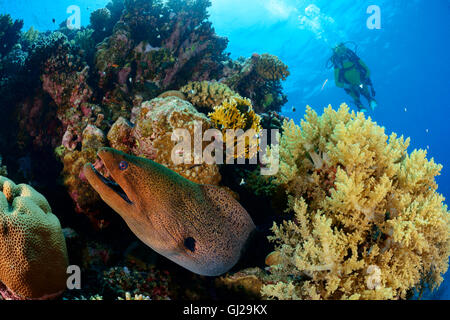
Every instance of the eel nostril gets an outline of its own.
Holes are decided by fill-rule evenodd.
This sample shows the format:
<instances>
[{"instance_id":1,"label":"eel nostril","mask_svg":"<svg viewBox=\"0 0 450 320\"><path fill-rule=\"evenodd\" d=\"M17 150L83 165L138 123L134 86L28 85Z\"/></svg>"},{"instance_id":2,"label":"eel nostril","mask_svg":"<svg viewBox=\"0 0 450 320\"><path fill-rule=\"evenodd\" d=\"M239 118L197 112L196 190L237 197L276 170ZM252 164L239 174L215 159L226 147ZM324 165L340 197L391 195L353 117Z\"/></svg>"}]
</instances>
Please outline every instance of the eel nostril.
<instances>
[{"instance_id":1,"label":"eel nostril","mask_svg":"<svg viewBox=\"0 0 450 320\"><path fill-rule=\"evenodd\" d=\"M190 237L189 237L184 240L184 245L189 251L194 252L195 252L195 246L196 242L194 238Z\"/></svg>"}]
</instances>

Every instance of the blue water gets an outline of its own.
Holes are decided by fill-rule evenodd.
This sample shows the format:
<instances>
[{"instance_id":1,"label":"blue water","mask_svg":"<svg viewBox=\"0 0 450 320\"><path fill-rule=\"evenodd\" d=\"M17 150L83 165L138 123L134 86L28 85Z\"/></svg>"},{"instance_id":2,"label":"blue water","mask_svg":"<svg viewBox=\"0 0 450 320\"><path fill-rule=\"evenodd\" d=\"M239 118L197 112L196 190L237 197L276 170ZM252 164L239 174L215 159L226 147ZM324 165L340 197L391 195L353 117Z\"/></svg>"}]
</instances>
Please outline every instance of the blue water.
<instances>
[{"instance_id":1,"label":"blue water","mask_svg":"<svg viewBox=\"0 0 450 320\"><path fill-rule=\"evenodd\" d=\"M344 102L352 102L343 90L335 87L332 71L324 68L332 46L341 41L353 41L358 44L358 54L370 68L379 106L370 116L386 129L386 133L394 132L411 138L410 152L416 148L427 149L435 161L444 165L441 176L437 178L440 193L450 200L450 147L448 123L450 119L450 65L448 61L450 54L450 0L357 0L316 0L212 0L211 20L218 34L230 38L229 49L233 58L267 52L277 55L290 67L291 75L285 83L285 91L290 99L284 110L284 114L298 121L304 115L305 106L309 105L320 112L328 103L337 106ZM25 19L25 29L32 25L39 30L56 29L53 18L59 23L67 18L66 8L70 5L78 5L81 9L83 26L88 24L90 11L106 6L107 0L59 1L37 0L0 0L1 12L8 12L15 18ZM365 11L373 3L381 8L381 30L368 30L366 23L369 16ZM450 275L435 294L433 298L450 299ZM320 13L307 16L305 10L310 4L320 9ZM306 23L300 24L301 15ZM297 112L291 112L294 105ZM328 80L322 91L323 84Z\"/></svg>"}]
</instances>

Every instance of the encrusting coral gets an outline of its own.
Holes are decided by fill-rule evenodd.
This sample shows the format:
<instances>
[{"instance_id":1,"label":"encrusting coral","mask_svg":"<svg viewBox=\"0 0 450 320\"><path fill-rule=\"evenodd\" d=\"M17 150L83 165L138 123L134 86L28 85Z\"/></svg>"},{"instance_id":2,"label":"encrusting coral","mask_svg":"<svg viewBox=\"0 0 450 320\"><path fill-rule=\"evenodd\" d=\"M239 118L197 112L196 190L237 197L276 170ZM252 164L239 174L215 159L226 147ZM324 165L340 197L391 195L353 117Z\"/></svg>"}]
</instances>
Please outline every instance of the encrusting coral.
<instances>
[{"instance_id":1,"label":"encrusting coral","mask_svg":"<svg viewBox=\"0 0 450 320\"><path fill-rule=\"evenodd\" d=\"M203 108L212 109L216 106L221 105L225 100L229 100L233 97L241 97L237 93L232 90L226 85L222 83L215 81L203 81L199 82L190 82L179 90L187 96L188 101L198 108Z\"/></svg>"},{"instance_id":2,"label":"encrusting coral","mask_svg":"<svg viewBox=\"0 0 450 320\"><path fill-rule=\"evenodd\" d=\"M47 200L30 186L22 184L18 185L4 177L0 177L0 187L2 191L0 195L0 223L2 227L0 231L0 294L6 299L46 299L55 298L63 292L66 286L66 273L68 262L66 244L58 218L52 212Z\"/></svg>"},{"instance_id":3,"label":"encrusting coral","mask_svg":"<svg viewBox=\"0 0 450 320\"><path fill-rule=\"evenodd\" d=\"M254 111L250 100L239 97L232 97L231 99L223 101L221 105L215 107L213 112L209 114L210 120L214 123L215 127L222 131L223 136L223 140L227 145L227 147L231 145L236 146L233 156L237 159L243 157L247 159L253 158L259 150L258 135L262 131L261 122L261 117ZM248 143L235 132L231 136L227 134L227 130L241 130L244 132L249 132L248 139L249 139ZM242 142L244 147L242 148Z\"/></svg>"},{"instance_id":4,"label":"encrusting coral","mask_svg":"<svg viewBox=\"0 0 450 320\"><path fill-rule=\"evenodd\" d=\"M407 155L408 139L398 138L394 132L388 140L383 128L365 117L363 113L349 113L349 109L344 103L337 112L330 107L320 117L308 107L306 116L300 127L291 122L285 121L280 146L270 150L269 159L278 153L280 157L280 166L274 182L289 195L289 212L293 213L293 218L273 227L274 235L269 238L276 243L276 254L271 257L271 273L279 278L277 283L263 286L262 293L265 297L283 299L406 299L415 290L438 287L447 268L450 251L450 217L442 195L438 194L434 177L438 175L442 167L431 160L426 160L426 151L416 150Z\"/></svg>"}]
</instances>

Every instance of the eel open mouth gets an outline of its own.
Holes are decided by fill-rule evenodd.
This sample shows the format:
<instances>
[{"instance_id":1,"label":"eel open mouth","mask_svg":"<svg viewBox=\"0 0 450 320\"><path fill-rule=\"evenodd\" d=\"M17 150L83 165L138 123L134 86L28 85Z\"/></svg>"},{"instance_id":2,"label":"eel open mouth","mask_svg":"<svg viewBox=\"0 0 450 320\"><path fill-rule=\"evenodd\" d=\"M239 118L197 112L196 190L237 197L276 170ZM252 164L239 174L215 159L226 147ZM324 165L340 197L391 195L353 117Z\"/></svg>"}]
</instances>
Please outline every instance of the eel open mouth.
<instances>
[{"instance_id":1,"label":"eel open mouth","mask_svg":"<svg viewBox=\"0 0 450 320\"><path fill-rule=\"evenodd\" d=\"M133 203L129 198L123 189L121 188L119 184L115 182L106 166L100 158L98 158L95 164L92 164L91 167L93 171L102 182L109 188L117 194L125 201L130 204L134 204ZM100 170L106 173L104 175L98 170Z\"/></svg>"}]
</instances>

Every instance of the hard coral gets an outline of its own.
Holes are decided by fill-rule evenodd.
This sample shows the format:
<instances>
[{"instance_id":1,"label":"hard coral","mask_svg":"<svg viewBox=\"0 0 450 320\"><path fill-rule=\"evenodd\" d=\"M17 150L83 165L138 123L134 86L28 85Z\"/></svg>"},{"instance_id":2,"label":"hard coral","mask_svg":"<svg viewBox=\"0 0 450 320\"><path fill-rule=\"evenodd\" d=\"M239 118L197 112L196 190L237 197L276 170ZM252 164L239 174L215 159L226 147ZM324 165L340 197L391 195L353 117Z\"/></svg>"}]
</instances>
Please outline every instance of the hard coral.
<instances>
[{"instance_id":1,"label":"hard coral","mask_svg":"<svg viewBox=\"0 0 450 320\"><path fill-rule=\"evenodd\" d=\"M108 135L109 142L112 147L127 153L146 158L151 159L173 170L188 179L197 183L218 185L221 179L220 173L217 165L209 165L205 163L195 164L193 154L190 155L190 164L175 164L172 160L172 152L177 142L172 141L172 133L177 129L188 129L191 139L191 145L194 146L194 130L198 127L199 133L204 134L205 131L212 128L212 124L206 116L200 113L188 102L184 101L177 97L171 96L166 98L158 98L145 102L140 107L133 109L132 123L123 118L118 120L112 127ZM202 151L206 147L207 143L205 141L202 145Z\"/></svg>"},{"instance_id":2,"label":"hard coral","mask_svg":"<svg viewBox=\"0 0 450 320\"><path fill-rule=\"evenodd\" d=\"M241 97L237 93L230 89L227 85L220 83L216 81L202 81L200 82L190 82L179 90L185 94L186 94L188 101L198 108L203 108L212 109L217 106L221 105L225 100L229 100L233 97Z\"/></svg>"},{"instance_id":3,"label":"hard coral","mask_svg":"<svg viewBox=\"0 0 450 320\"><path fill-rule=\"evenodd\" d=\"M264 286L262 292L267 297L285 299L406 299L413 289L422 289L425 285L436 288L442 280L441 274L446 273L450 251L450 217L441 195L436 192L437 187L434 178L443 167L426 158L426 151L415 150L409 156L406 151L409 141L392 134L389 141L382 128L360 113L350 113L347 105L343 105L335 112L330 106L320 118L310 107L300 127L286 120L280 147L271 150L272 156L278 152L280 156L280 169L276 177L276 184L289 194L289 210L294 213L294 218L272 228L275 235L269 238L277 244L278 261L271 271L278 276L278 283Z\"/></svg>"},{"instance_id":4,"label":"hard coral","mask_svg":"<svg viewBox=\"0 0 450 320\"><path fill-rule=\"evenodd\" d=\"M0 194L0 223L3 227L0 231L0 294L6 299L47 299L55 297L62 293L66 286L66 271L68 263L66 244L58 218L51 213L51 209L46 199L31 187L23 184L17 185L7 178L0 177L0 186L2 190Z\"/></svg>"}]
</instances>

